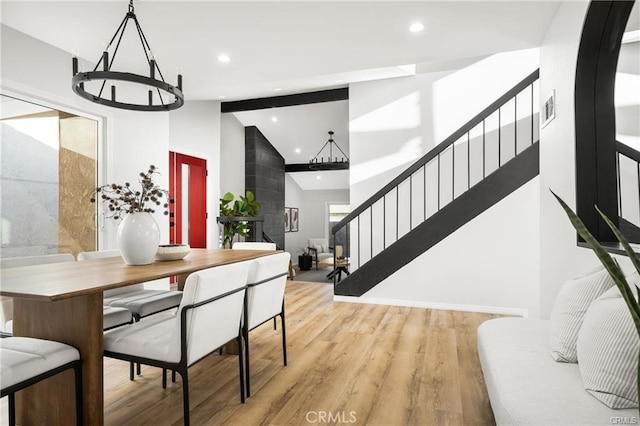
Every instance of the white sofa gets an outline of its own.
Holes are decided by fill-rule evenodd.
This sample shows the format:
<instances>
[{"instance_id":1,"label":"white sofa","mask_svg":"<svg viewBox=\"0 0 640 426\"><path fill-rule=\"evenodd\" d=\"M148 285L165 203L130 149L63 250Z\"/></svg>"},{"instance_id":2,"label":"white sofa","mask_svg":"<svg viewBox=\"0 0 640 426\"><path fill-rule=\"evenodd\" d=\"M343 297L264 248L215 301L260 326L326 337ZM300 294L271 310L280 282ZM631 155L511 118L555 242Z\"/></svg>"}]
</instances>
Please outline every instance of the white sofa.
<instances>
[{"instance_id":1,"label":"white sofa","mask_svg":"<svg viewBox=\"0 0 640 426\"><path fill-rule=\"evenodd\" d=\"M500 318L486 321L478 328L478 348L480 360L491 404L497 425L591 425L640 424L640 417L637 409L610 409L587 392L584 388L578 364L557 362L552 359L549 348L549 320L517 318Z\"/></svg>"}]
</instances>

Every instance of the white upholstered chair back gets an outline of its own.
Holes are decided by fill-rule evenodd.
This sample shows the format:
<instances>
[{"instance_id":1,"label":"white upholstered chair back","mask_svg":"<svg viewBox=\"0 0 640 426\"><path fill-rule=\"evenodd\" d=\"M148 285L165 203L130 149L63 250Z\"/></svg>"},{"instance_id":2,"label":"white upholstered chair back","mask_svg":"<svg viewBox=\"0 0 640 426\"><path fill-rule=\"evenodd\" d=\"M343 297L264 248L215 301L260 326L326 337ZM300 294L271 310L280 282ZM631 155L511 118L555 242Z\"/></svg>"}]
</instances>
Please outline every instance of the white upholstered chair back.
<instances>
[{"instance_id":1,"label":"white upholstered chair back","mask_svg":"<svg viewBox=\"0 0 640 426\"><path fill-rule=\"evenodd\" d=\"M235 242L232 248L236 250L265 250L276 251L276 244L268 242Z\"/></svg>"},{"instance_id":2,"label":"white upholstered chair back","mask_svg":"<svg viewBox=\"0 0 640 426\"><path fill-rule=\"evenodd\" d=\"M237 337L240 329L240 324L244 303L245 289L193 309L188 309L186 315L187 366L192 364L221 346ZM176 316L172 350L180 351L181 315L186 306L205 301L246 286L251 260L212 268L196 272L188 276L183 292L182 300Z\"/></svg>"},{"instance_id":3,"label":"white upholstered chair back","mask_svg":"<svg viewBox=\"0 0 640 426\"><path fill-rule=\"evenodd\" d=\"M18 267L57 263L68 262L73 262L75 259L72 254L66 253L58 254L32 256L22 257L6 258L0 259L0 269L6 269ZM2 296L0 299L0 331L4 331L10 333L12 332L12 324L13 302L12 298Z\"/></svg>"},{"instance_id":4,"label":"white upholstered chair back","mask_svg":"<svg viewBox=\"0 0 640 426\"><path fill-rule=\"evenodd\" d=\"M249 286L247 290L247 320L248 330L252 329L282 312L282 303L283 303L290 257L290 253L283 252L253 260L249 274L248 281ZM276 276L278 277L257 285L252 285Z\"/></svg>"},{"instance_id":5,"label":"white upholstered chair back","mask_svg":"<svg viewBox=\"0 0 640 426\"><path fill-rule=\"evenodd\" d=\"M98 259L115 257L119 257L120 253L118 249L113 249L109 250L105 250L86 252L82 252L78 253L77 257L78 261Z\"/></svg>"},{"instance_id":6,"label":"white upholstered chair back","mask_svg":"<svg viewBox=\"0 0 640 426\"><path fill-rule=\"evenodd\" d=\"M6 258L0 259L0 268L5 269L17 267L56 263L75 261L74 256L68 253L60 254L43 255L22 257Z\"/></svg>"},{"instance_id":7,"label":"white upholstered chair back","mask_svg":"<svg viewBox=\"0 0 640 426\"><path fill-rule=\"evenodd\" d=\"M310 238L308 239L309 247L313 247L318 249L318 253L324 253L329 251L328 246L328 240L325 238Z\"/></svg>"},{"instance_id":8,"label":"white upholstered chair back","mask_svg":"<svg viewBox=\"0 0 640 426\"><path fill-rule=\"evenodd\" d=\"M90 260L108 258L116 257L120 257L120 253L118 249L112 249L110 250L106 250L86 252L82 252L78 253L77 258L78 261ZM113 297L117 295L130 292L136 290L140 290L144 289L144 283L138 283L123 287L104 291L104 298L108 298Z\"/></svg>"}]
</instances>

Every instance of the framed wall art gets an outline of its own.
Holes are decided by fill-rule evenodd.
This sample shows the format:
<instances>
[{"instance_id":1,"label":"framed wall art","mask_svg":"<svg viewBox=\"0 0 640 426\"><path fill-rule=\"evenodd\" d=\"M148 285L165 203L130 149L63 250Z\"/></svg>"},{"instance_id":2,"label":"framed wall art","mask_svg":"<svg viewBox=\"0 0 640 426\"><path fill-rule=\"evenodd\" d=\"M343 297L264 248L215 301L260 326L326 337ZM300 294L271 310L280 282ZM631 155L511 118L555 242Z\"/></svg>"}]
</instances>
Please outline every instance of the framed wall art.
<instances>
[{"instance_id":1,"label":"framed wall art","mask_svg":"<svg viewBox=\"0 0 640 426\"><path fill-rule=\"evenodd\" d=\"M290 227L290 232L298 232L299 230L299 212L298 208L291 208L290 211L290 220L291 218Z\"/></svg>"},{"instance_id":2,"label":"framed wall art","mask_svg":"<svg viewBox=\"0 0 640 426\"><path fill-rule=\"evenodd\" d=\"M287 207L285 207L284 216L284 228L285 232L290 232L291 216L291 208Z\"/></svg>"}]
</instances>

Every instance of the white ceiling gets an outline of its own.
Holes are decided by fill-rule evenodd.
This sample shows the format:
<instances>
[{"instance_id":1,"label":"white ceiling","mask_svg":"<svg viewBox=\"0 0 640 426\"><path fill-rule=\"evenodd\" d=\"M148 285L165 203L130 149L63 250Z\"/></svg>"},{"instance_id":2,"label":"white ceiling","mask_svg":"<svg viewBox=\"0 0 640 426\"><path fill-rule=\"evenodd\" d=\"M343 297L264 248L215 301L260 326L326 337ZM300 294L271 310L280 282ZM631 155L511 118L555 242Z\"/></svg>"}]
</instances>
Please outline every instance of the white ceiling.
<instances>
[{"instance_id":1,"label":"white ceiling","mask_svg":"<svg viewBox=\"0 0 640 426\"><path fill-rule=\"evenodd\" d=\"M412 74L410 64L419 72L460 66L466 60L495 53L539 46L560 1L247 1L172 1L134 0L135 12L166 80L173 83L176 67L183 68L185 100L239 100L340 87L356 82ZM128 9L128 1L9 1L1 0L0 22L70 53L77 52L89 68L91 62L97 60ZM289 162L306 162L326 142L328 129L335 131L335 140L344 151L348 145L348 102L323 104L256 111L236 114L242 123L257 125ZM128 30L113 67L120 71L146 72L143 55L133 32ZM409 25L417 21L424 22L425 30L419 33L408 32ZM232 61L223 64L216 59L222 53L228 54ZM271 115L278 115L278 123L271 123ZM299 155L291 151L298 146L302 151ZM332 179L315 179L315 184Z\"/></svg>"}]
</instances>

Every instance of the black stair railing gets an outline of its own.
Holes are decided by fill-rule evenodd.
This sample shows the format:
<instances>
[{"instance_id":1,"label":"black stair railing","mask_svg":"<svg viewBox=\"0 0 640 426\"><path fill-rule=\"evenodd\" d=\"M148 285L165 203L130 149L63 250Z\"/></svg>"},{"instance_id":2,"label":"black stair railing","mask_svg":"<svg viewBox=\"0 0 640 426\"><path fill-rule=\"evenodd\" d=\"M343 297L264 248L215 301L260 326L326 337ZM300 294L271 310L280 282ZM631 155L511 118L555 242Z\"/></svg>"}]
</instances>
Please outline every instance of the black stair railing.
<instances>
[{"instance_id":1,"label":"black stair railing","mask_svg":"<svg viewBox=\"0 0 640 426\"><path fill-rule=\"evenodd\" d=\"M355 209L332 228L334 242L337 234L349 231L351 243L350 258L350 268L358 269L420 224L527 148L539 140L538 83L540 70L536 70L468 122Z\"/></svg>"},{"instance_id":2,"label":"black stair railing","mask_svg":"<svg viewBox=\"0 0 640 426\"><path fill-rule=\"evenodd\" d=\"M640 243L640 152L623 143L616 141L617 159L618 208L619 216L621 220L620 227L623 232L630 242L636 243Z\"/></svg>"}]
</instances>

